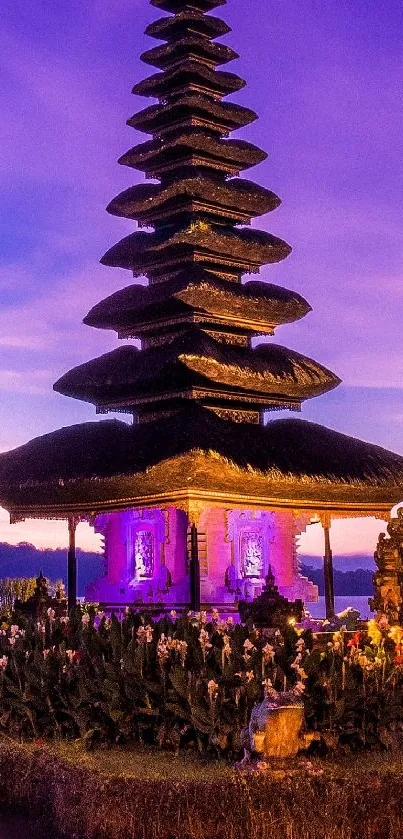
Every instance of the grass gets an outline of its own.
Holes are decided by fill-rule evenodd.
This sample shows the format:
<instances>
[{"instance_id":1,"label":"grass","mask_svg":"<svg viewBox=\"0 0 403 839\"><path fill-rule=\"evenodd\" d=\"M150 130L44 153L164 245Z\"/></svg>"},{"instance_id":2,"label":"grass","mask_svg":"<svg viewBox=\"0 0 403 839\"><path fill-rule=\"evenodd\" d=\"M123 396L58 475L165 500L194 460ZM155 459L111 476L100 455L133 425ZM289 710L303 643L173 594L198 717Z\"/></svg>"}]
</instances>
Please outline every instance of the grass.
<instances>
[{"instance_id":1,"label":"grass","mask_svg":"<svg viewBox=\"0 0 403 839\"><path fill-rule=\"evenodd\" d=\"M403 753L393 753L352 755L341 759L311 760L301 759L258 773L237 772L223 763L203 761L191 752L178 756L153 749L120 747L88 753L78 744L56 743L50 745L20 744L4 739L0 743L0 796L4 802L47 814L56 829L73 839L204 839L400 839L403 833Z\"/></svg>"}]
</instances>

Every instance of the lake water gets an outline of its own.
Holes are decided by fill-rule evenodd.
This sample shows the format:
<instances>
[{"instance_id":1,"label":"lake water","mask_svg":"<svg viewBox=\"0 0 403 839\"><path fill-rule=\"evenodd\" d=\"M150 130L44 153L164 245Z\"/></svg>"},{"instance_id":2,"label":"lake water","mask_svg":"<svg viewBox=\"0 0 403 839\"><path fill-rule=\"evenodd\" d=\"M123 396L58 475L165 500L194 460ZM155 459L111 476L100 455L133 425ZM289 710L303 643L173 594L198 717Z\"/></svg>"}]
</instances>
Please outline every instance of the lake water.
<instances>
[{"instance_id":1,"label":"lake water","mask_svg":"<svg viewBox=\"0 0 403 839\"><path fill-rule=\"evenodd\" d=\"M335 609L336 613L343 611L350 606L356 609L360 612L361 619L369 618L373 616L368 604L368 599L373 595L369 594L366 596L335 596ZM306 603L306 608L314 618L325 618L325 598L320 596L318 603Z\"/></svg>"}]
</instances>

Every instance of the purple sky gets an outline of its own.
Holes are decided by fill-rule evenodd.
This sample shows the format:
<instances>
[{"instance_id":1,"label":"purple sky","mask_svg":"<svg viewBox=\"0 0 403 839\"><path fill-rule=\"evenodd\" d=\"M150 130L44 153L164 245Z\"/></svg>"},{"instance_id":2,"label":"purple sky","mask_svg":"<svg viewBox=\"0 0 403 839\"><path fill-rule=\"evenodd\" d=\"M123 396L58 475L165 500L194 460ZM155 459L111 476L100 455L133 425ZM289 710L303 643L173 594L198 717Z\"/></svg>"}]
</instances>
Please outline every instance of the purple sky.
<instances>
[{"instance_id":1,"label":"purple sky","mask_svg":"<svg viewBox=\"0 0 403 839\"><path fill-rule=\"evenodd\" d=\"M262 270L262 277L301 292L314 308L304 321L279 329L275 339L332 368L343 380L343 385L330 394L306 403L302 416L403 453L403 311L402 254L403 250L402 115L402 55L403 7L400 0L371 3L366 0L232 0L217 11L234 29L224 40L235 47L242 57L228 68L240 74L249 84L235 99L257 110L261 119L240 134L268 151L269 159L245 175L278 192L283 207L255 224L286 239L295 249L287 261ZM130 282L130 273L102 267L97 262L106 249L133 228L132 224L107 215L104 208L112 197L135 181L136 173L115 163L119 155L146 137L125 126L126 118L152 101L130 96L132 84L153 72L139 61L139 52L157 43L142 34L147 23L160 15L144 0L38 0L3 0L0 23L1 121L0 391L0 449L7 449L62 425L96 418L92 407L52 393L52 383L68 369L116 346L115 335L81 326L81 319L96 301Z\"/></svg>"}]
</instances>

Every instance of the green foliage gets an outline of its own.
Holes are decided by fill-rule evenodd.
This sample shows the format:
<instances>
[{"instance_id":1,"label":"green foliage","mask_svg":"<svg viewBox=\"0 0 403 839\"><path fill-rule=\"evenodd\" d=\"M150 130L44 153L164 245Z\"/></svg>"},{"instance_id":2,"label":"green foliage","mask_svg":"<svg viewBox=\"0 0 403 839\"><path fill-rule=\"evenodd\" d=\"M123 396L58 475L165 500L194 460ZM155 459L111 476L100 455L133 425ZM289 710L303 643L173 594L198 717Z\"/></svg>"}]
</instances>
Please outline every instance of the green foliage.
<instances>
[{"instance_id":1,"label":"green foliage","mask_svg":"<svg viewBox=\"0 0 403 839\"><path fill-rule=\"evenodd\" d=\"M368 634L356 633L349 641L344 633L337 633L329 643L290 627L283 638L279 632L267 632L221 620L215 612L209 621L206 615L172 617L153 622L140 613L128 609L123 619L108 618L94 606L74 609L69 617L57 618L51 608L46 620L34 622L18 615L0 625L0 731L20 739L81 738L88 750L100 743L136 742L179 750L180 746L191 746L205 753L234 755L239 751L241 730L247 725L253 705L262 700L265 689L289 690L298 682L305 685L306 726L316 732L316 747L325 750L341 745L352 749L393 746L403 730L403 629L373 622Z\"/></svg>"}]
</instances>

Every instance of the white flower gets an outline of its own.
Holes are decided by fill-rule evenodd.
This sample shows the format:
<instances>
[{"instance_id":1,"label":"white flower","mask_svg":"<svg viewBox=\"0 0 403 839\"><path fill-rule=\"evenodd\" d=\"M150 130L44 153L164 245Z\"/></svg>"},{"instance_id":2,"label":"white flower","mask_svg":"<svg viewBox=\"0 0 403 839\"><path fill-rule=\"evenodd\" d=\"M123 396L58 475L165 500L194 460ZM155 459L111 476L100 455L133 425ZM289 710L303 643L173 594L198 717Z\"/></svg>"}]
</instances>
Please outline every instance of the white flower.
<instances>
[{"instance_id":1,"label":"white flower","mask_svg":"<svg viewBox=\"0 0 403 839\"><path fill-rule=\"evenodd\" d=\"M55 619L56 613L54 609L52 608L48 608L47 613L49 619L52 623Z\"/></svg>"},{"instance_id":2,"label":"white flower","mask_svg":"<svg viewBox=\"0 0 403 839\"><path fill-rule=\"evenodd\" d=\"M177 613L176 610L171 610L170 615L171 619L174 621L176 621L177 617Z\"/></svg>"},{"instance_id":3,"label":"white flower","mask_svg":"<svg viewBox=\"0 0 403 839\"><path fill-rule=\"evenodd\" d=\"M146 643L150 644L153 640L153 629L151 625L147 625L145 628L146 639Z\"/></svg>"},{"instance_id":4,"label":"white flower","mask_svg":"<svg viewBox=\"0 0 403 839\"><path fill-rule=\"evenodd\" d=\"M199 641L202 651L204 660L205 658L208 650L211 649L212 645L210 642L209 635L207 631L203 629L201 629L199 635Z\"/></svg>"},{"instance_id":5,"label":"white flower","mask_svg":"<svg viewBox=\"0 0 403 839\"><path fill-rule=\"evenodd\" d=\"M178 639L177 644L177 651L179 654L181 660L181 664L183 668L185 665L186 658L188 646L187 642Z\"/></svg>"},{"instance_id":6,"label":"white flower","mask_svg":"<svg viewBox=\"0 0 403 839\"><path fill-rule=\"evenodd\" d=\"M89 625L90 621L90 615L87 613L86 613L82 615L82 617L81 621L83 626L85 627Z\"/></svg>"},{"instance_id":7,"label":"white flower","mask_svg":"<svg viewBox=\"0 0 403 839\"><path fill-rule=\"evenodd\" d=\"M262 649L263 659L265 664L274 662L275 653L275 649L271 644L267 643L266 644Z\"/></svg>"},{"instance_id":8,"label":"white flower","mask_svg":"<svg viewBox=\"0 0 403 839\"><path fill-rule=\"evenodd\" d=\"M0 657L0 670L4 671L6 668L8 664L8 658L6 655L2 655L4 656Z\"/></svg>"},{"instance_id":9,"label":"white flower","mask_svg":"<svg viewBox=\"0 0 403 839\"><path fill-rule=\"evenodd\" d=\"M11 625L10 629L11 637L13 637L19 634L19 629L18 625Z\"/></svg>"},{"instance_id":10,"label":"white flower","mask_svg":"<svg viewBox=\"0 0 403 839\"><path fill-rule=\"evenodd\" d=\"M161 633L161 636L157 644L157 656L159 660L161 667L165 662L169 657L169 650L167 640L165 635Z\"/></svg>"},{"instance_id":11,"label":"white flower","mask_svg":"<svg viewBox=\"0 0 403 839\"><path fill-rule=\"evenodd\" d=\"M247 683L249 683L254 680L254 672L252 671L247 671L246 674Z\"/></svg>"},{"instance_id":12,"label":"white flower","mask_svg":"<svg viewBox=\"0 0 403 839\"><path fill-rule=\"evenodd\" d=\"M210 700L212 702L216 699L218 691L218 683L216 683L212 678L208 683L207 687Z\"/></svg>"},{"instance_id":13,"label":"white flower","mask_svg":"<svg viewBox=\"0 0 403 839\"><path fill-rule=\"evenodd\" d=\"M252 642L248 639L247 638L244 642L243 646L245 651L248 651L255 650L255 647Z\"/></svg>"}]
</instances>

